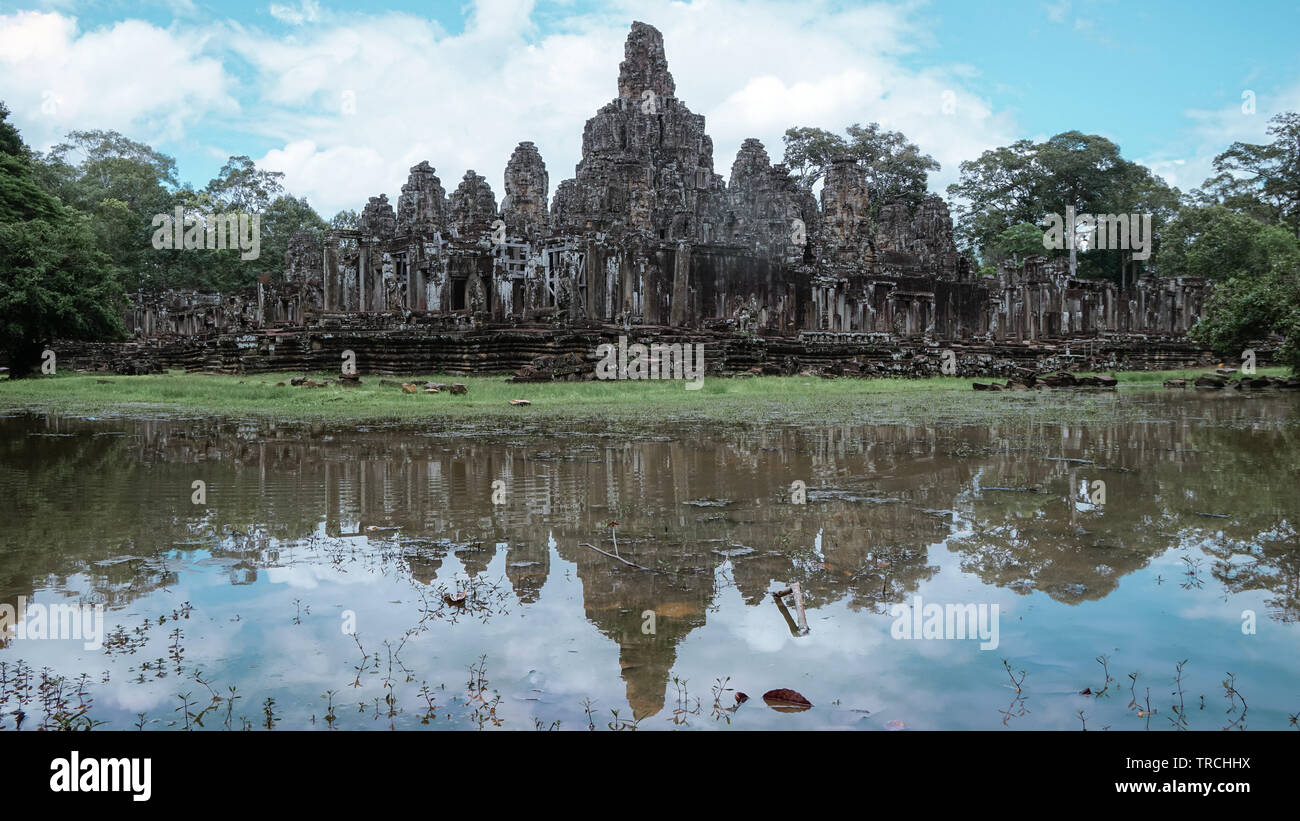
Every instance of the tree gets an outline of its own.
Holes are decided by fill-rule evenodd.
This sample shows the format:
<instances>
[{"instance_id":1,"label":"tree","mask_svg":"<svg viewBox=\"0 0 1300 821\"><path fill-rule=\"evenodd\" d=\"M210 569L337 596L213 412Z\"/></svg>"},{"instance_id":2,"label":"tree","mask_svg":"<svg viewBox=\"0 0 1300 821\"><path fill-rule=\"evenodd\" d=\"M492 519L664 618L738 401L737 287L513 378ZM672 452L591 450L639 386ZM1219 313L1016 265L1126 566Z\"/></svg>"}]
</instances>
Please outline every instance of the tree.
<instances>
[{"instance_id":1,"label":"tree","mask_svg":"<svg viewBox=\"0 0 1300 821\"><path fill-rule=\"evenodd\" d=\"M1190 275L1216 280L1226 280L1238 277L1264 277L1277 266L1285 270L1300 269L1300 241L1282 226L1269 225L1220 205L1203 207L1184 207L1164 231L1160 255L1161 270L1170 275Z\"/></svg>"},{"instance_id":2,"label":"tree","mask_svg":"<svg viewBox=\"0 0 1300 821\"><path fill-rule=\"evenodd\" d=\"M1044 254L1043 231L1039 226L1029 223L1019 223L1006 229L999 234L992 247L990 255L996 263L1009 258L1015 266L1021 265L1028 256Z\"/></svg>"},{"instance_id":3,"label":"tree","mask_svg":"<svg viewBox=\"0 0 1300 821\"><path fill-rule=\"evenodd\" d=\"M996 256L1003 231L1021 223L1041 224L1048 214L1064 215L1068 206L1080 214L1152 214L1153 230L1158 238L1160 229L1179 207L1179 193L1143 166L1123 158L1117 145L1102 137L1069 130L1038 144L1026 139L984 152L978 159L961 163L959 182L948 187L949 196L955 200L958 245L986 260ZM1125 249L1093 249L1079 257L1078 275L1132 281L1128 269L1137 263Z\"/></svg>"},{"instance_id":4,"label":"tree","mask_svg":"<svg viewBox=\"0 0 1300 821\"><path fill-rule=\"evenodd\" d=\"M42 348L56 339L89 339L121 336L122 293L108 256L98 249L99 238L88 216L78 213L38 186L32 155L7 120L8 110L0 103L0 196L0 349L9 355L10 379L29 375L41 359Z\"/></svg>"},{"instance_id":5,"label":"tree","mask_svg":"<svg viewBox=\"0 0 1300 821\"><path fill-rule=\"evenodd\" d=\"M44 185L67 204L82 211L91 211L103 198L110 197L124 201L133 212L151 215L167 208L171 192L178 188L176 163L174 159L144 144L130 139L115 131L92 130L71 132L43 158L37 171Z\"/></svg>"},{"instance_id":6,"label":"tree","mask_svg":"<svg viewBox=\"0 0 1300 821\"><path fill-rule=\"evenodd\" d=\"M866 125L852 124L846 130L848 140L819 128L790 128L784 134L785 150L784 161L799 184L808 192L823 177L827 166L837 156L853 157L865 173L872 217L876 218L883 203L903 201L914 207L926 196L928 173L939 170L940 164L931 157L924 154L900 132L883 130L877 122Z\"/></svg>"},{"instance_id":7,"label":"tree","mask_svg":"<svg viewBox=\"0 0 1300 821\"><path fill-rule=\"evenodd\" d=\"M1214 159L1214 170L1219 173L1203 185L1203 192L1210 200L1256 216L1267 214L1270 221L1287 226L1293 235L1300 236L1300 112L1285 112L1272 118L1267 133L1274 138L1273 143L1262 145L1236 142Z\"/></svg>"},{"instance_id":8,"label":"tree","mask_svg":"<svg viewBox=\"0 0 1300 821\"><path fill-rule=\"evenodd\" d=\"M265 260L264 267L275 278L282 279L285 273L284 264L290 238L299 231L308 231L321 243L329 226L311 206L305 197L296 199L284 194L272 201L263 214L261 221L261 257Z\"/></svg>"},{"instance_id":9,"label":"tree","mask_svg":"<svg viewBox=\"0 0 1300 821\"><path fill-rule=\"evenodd\" d=\"M819 128L799 127L787 129L783 137L785 148L783 162L791 171L792 175L803 188L810 191L823 176L832 158L844 152L848 146L843 138L833 133Z\"/></svg>"},{"instance_id":10,"label":"tree","mask_svg":"<svg viewBox=\"0 0 1300 821\"><path fill-rule=\"evenodd\" d=\"M214 179L210 181L205 191L219 208L249 213L265 211L275 197L283 192L283 173L260 170L247 155L230 157Z\"/></svg>"},{"instance_id":11,"label":"tree","mask_svg":"<svg viewBox=\"0 0 1300 821\"><path fill-rule=\"evenodd\" d=\"M1005 230L1013 225L1025 223L1037 224L1044 213L1039 199L1043 170L1037 159L1037 148L1031 140L1018 140L1010 145L986 151L974 160L960 164L960 181L948 187L949 196L958 199L955 214L955 237L959 246L980 257L984 258L986 245L991 250L996 238Z\"/></svg>"},{"instance_id":12,"label":"tree","mask_svg":"<svg viewBox=\"0 0 1300 821\"><path fill-rule=\"evenodd\" d=\"M18 131L7 119L10 112L4 103L0 101L0 223L55 217L59 212L59 201L42 189L31 167L31 153L22 141Z\"/></svg>"},{"instance_id":13,"label":"tree","mask_svg":"<svg viewBox=\"0 0 1300 821\"><path fill-rule=\"evenodd\" d=\"M115 131L93 130L71 132L47 154L34 157L33 169L42 186L60 198L65 205L95 218L92 224L97 246L106 254L118 280L131 290L165 285L183 278L176 273L185 262L151 246L152 220L157 213L171 213L178 189L175 160L142 143L130 139Z\"/></svg>"},{"instance_id":14,"label":"tree","mask_svg":"<svg viewBox=\"0 0 1300 821\"><path fill-rule=\"evenodd\" d=\"M855 124L848 127L847 132L850 138L847 153L858 159L859 164L866 171L868 188L872 198L873 217L877 204L894 201L904 201L914 208L926 197L928 172L941 170L940 164L929 155L922 154L918 146L911 142L900 132L882 130L877 123L870 123L865 127Z\"/></svg>"},{"instance_id":15,"label":"tree","mask_svg":"<svg viewBox=\"0 0 1300 821\"><path fill-rule=\"evenodd\" d=\"M44 347L57 339L96 339L122 336L121 308L123 295L106 255L95 248L96 237L88 217L68 211L53 220L40 219L0 224L0 330L0 348L9 353L11 378L21 378L34 371Z\"/></svg>"},{"instance_id":16,"label":"tree","mask_svg":"<svg viewBox=\"0 0 1300 821\"><path fill-rule=\"evenodd\" d=\"M1296 374L1300 374L1300 272L1276 266L1265 276L1239 275L1217 285L1206 304L1206 316L1188 331L1191 338L1222 355L1237 356L1253 344L1275 334L1285 338L1277 357Z\"/></svg>"},{"instance_id":17,"label":"tree","mask_svg":"<svg viewBox=\"0 0 1300 821\"><path fill-rule=\"evenodd\" d=\"M329 228L333 229L348 230L355 230L359 228L360 224L360 217L357 211L350 209L338 211L329 221Z\"/></svg>"}]
</instances>

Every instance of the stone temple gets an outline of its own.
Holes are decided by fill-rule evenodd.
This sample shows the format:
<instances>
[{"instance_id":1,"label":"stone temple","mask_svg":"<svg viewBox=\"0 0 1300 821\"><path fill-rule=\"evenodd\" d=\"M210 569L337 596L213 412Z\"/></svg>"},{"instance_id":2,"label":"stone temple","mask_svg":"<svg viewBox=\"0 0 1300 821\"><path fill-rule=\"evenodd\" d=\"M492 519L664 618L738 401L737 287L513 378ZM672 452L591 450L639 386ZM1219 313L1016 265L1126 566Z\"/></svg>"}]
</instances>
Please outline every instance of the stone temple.
<instances>
[{"instance_id":1,"label":"stone temple","mask_svg":"<svg viewBox=\"0 0 1300 821\"><path fill-rule=\"evenodd\" d=\"M322 247L309 233L294 236L287 257L286 281L260 284L253 295L223 296L174 292L138 297L126 320L141 346L164 365L232 369L333 367L347 345L373 352L366 369L504 370L521 366L539 355L590 351L600 339L622 331L718 341L712 368L766 367L776 357L800 366L829 352L897 360L898 343L965 345L1005 359L995 348L1010 345L1055 345L1085 339L1108 344L1115 359L1156 349L1165 366L1191 355L1183 334L1199 316L1207 289L1202 279L1144 277L1122 291L1112 283L1071 278L1063 261L1035 258L994 278L978 277L957 250L947 204L932 194L916 207L886 201L873 221L864 170L850 158L835 159L826 170L819 200L801 188L756 138L743 141L726 180L716 171L705 119L678 97L659 30L637 21L628 35L614 98L587 121L575 174L552 188L546 163L532 142L520 142L506 163L500 200L486 177L470 169L449 191L428 161L413 166L394 203L381 193L364 205L358 229L328 231Z\"/></svg>"}]
</instances>

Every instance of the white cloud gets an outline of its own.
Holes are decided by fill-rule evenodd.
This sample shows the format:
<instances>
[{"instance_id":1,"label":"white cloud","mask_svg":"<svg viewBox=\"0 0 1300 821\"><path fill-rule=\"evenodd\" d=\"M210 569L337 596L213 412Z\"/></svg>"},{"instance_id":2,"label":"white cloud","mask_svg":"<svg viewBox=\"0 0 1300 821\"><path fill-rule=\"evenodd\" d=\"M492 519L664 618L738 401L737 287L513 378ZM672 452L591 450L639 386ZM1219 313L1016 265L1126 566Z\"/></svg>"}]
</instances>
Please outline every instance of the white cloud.
<instances>
[{"instance_id":1,"label":"white cloud","mask_svg":"<svg viewBox=\"0 0 1300 821\"><path fill-rule=\"evenodd\" d=\"M309 199L326 216L382 192L394 200L412 164L428 159L450 191L469 167L486 176L499 200L505 163L518 141L533 140L547 163L552 188L573 174L585 121L614 97L624 41L631 20L643 20L662 30L678 95L693 111L706 115L718 172L727 175L739 145L747 137L759 137L779 163L784 129L801 124L840 131L851 123L877 122L903 132L944 166L930 184L937 192L956 178L958 163L1017 136L1013 118L967 90L973 72L969 65L916 69L904 64L906 55L929 44L929 34L913 23L911 6L757 3L723 0L665 5L638 0L568 17L542 34L531 21L534 0L476 0L469 10L464 32L451 34L431 20L400 13L356 15L322 11L315 0L272 6L272 16L296 26L289 33L265 31L232 22L162 29L134 20L83 33L70 16L23 14L0 19L7 70L0 87L29 143L48 144L70 128L115 128L173 154L176 144L202 142L209 149L218 130L225 151L253 154L259 165L286 172L286 188ZM41 113L41 89L53 89L60 99L56 118ZM279 147L263 152L250 147L269 142Z\"/></svg>"},{"instance_id":2,"label":"white cloud","mask_svg":"<svg viewBox=\"0 0 1300 821\"><path fill-rule=\"evenodd\" d=\"M1061 0L1061 2L1046 5L1045 8L1049 21L1054 23L1061 24L1065 23L1070 9L1070 4L1069 0Z\"/></svg>"},{"instance_id":3,"label":"white cloud","mask_svg":"<svg viewBox=\"0 0 1300 821\"><path fill-rule=\"evenodd\" d=\"M198 123L215 112L236 112L239 106L227 92L231 82L220 60L203 54L207 37L201 30L163 29L135 19L88 31L80 31L76 19L55 13L19 12L0 18L0 97L9 105L26 141L40 147L48 146L73 129L115 129L154 144L185 138Z\"/></svg>"},{"instance_id":4,"label":"white cloud","mask_svg":"<svg viewBox=\"0 0 1300 821\"><path fill-rule=\"evenodd\" d=\"M1183 112L1193 125L1184 140L1189 148L1169 149L1155 153L1152 157L1138 160L1185 192L1198 187L1213 174L1213 159L1235 141L1262 144L1273 141L1267 133L1270 118L1279 113L1300 110L1300 82L1274 93L1260 93L1253 96L1254 112L1248 110L1245 99L1210 110L1195 109Z\"/></svg>"},{"instance_id":5,"label":"white cloud","mask_svg":"<svg viewBox=\"0 0 1300 821\"><path fill-rule=\"evenodd\" d=\"M320 4L315 0L302 0L297 7L274 3L270 5L269 12L274 18L293 25L301 25L306 22L317 22L320 18Z\"/></svg>"}]
</instances>

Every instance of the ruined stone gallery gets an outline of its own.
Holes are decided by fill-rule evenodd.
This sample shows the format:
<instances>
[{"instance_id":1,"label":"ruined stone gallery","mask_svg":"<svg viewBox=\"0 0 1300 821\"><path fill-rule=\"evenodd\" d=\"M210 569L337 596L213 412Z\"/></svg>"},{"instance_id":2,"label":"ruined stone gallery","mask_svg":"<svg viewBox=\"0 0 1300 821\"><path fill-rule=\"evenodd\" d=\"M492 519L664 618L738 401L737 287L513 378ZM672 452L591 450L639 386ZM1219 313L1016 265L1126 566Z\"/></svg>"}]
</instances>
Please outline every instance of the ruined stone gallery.
<instances>
[{"instance_id":1,"label":"ruined stone gallery","mask_svg":"<svg viewBox=\"0 0 1300 821\"><path fill-rule=\"evenodd\" d=\"M126 319L135 336L131 356L148 357L158 365L231 370L336 367L340 350L358 349L364 371L444 368L455 371L512 370L546 354L585 353L625 331L714 342L711 370L770 364L774 356L816 359L828 344L841 354L898 351L899 346L958 345L976 351L1027 343L1049 347L1084 339L1117 362L1156 350L1163 365L1193 356L1182 336L1201 313L1207 287L1202 279L1143 277L1122 290L1109 282L1071 278L1065 261L1035 257L992 278L976 276L955 246L947 203L932 194L917 206L885 201L872 220L864 169L847 157L828 167L818 202L754 138L743 142L726 181L716 170L706 122L678 97L660 32L645 23L632 24L613 99L586 122L576 173L552 189L546 164L533 142L520 142L506 163L500 200L486 177L472 170L447 187L427 160L414 166L394 202L381 193L364 205L358 230L330 230L321 244L304 232L290 242L285 282L263 282L253 294L225 295L173 292L137 296Z\"/></svg>"}]
</instances>

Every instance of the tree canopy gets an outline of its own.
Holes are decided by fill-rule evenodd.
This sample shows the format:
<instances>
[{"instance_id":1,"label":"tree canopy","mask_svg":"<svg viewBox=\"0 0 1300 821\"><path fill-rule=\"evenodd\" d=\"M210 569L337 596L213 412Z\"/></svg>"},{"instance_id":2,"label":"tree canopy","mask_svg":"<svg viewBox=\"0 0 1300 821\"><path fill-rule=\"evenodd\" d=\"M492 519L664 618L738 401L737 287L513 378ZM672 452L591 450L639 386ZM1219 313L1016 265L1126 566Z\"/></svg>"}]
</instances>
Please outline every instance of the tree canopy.
<instances>
[{"instance_id":1,"label":"tree canopy","mask_svg":"<svg viewBox=\"0 0 1300 821\"><path fill-rule=\"evenodd\" d=\"M1026 139L984 152L979 158L961 163L959 181L947 189L955 203L956 237L960 248L986 262L997 262L1004 248L1004 232L1020 224L1041 225L1048 214L1064 215L1068 206L1080 214L1152 214L1153 230L1157 231L1178 211L1179 193L1141 164L1122 158L1119 146L1104 137L1069 130L1038 144ZM1125 276L1126 266L1135 264L1127 250L1097 248L1079 255L1079 276L1132 280ZM1040 254L1064 253L1041 248Z\"/></svg>"},{"instance_id":2,"label":"tree canopy","mask_svg":"<svg viewBox=\"0 0 1300 821\"><path fill-rule=\"evenodd\" d=\"M24 376L34 368L44 347L57 339L108 339L121 337L124 291L182 288L228 292L251 286L264 274L281 279L290 236L303 229L321 236L327 225L306 200L285 193L281 173L259 169L248 156L231 156L213 179L200 189L180 182L174 158L109 129L74 131L43 155L30 150L8 118L9 110L0 102L0 349L9 354L12 376ZM153 248L156 214L173 215L177 206L204 214L244 212L258 217L259 256L244 260L237 251Z\"/></svg>"},{"instance_id":3,"label":"tree canopy","mask_svg":"<svg viewBox=\"0 0 1300 821\"><path fill-rule=\"evenodd\" d=\"M1214 160L1216 175L1204 183L1199 193L1202 201L1222 205L1265 222L1286 226L1292 234L1300 237L1300 112L1285 112L1272 117L1267 133L1275 139L1267 144L1234 143Z\"/></svg>"},{"instance_id":4,"label":"tree canopy","mask_svg":"<svg viewBox=\"0 0 1300 821\"><path fill-rule=\"evenodd\" d=\"M11 378L21 378L34 370L45 346L57 339L113 338L121 335L122 292L106 255L101 250L93 218L68 207L39 185L31 153L7 119L9 110L0 103L0 223L0 348L8 352Z\"/></svg>"},{"instance_id":5,"label":"tree canopy","mask_svg":"<svg viewBox=\"0 0 1300 821\"><path fill-rule=\"evenodd\" d=\"M783 160L801 186L810 191L824 175L827 167L834 158L841 156L853 157L865 172L873 217L878 216L880 206L885 202L902 201L915 206L926 196L928 172L940 170L940 165L931 156L924 154L900 132L882 129L876 122L863 126L854 123L846 129L847 139L819 128L790 128L784 133L785 152Z\"/></svg>"}]
</instances>

